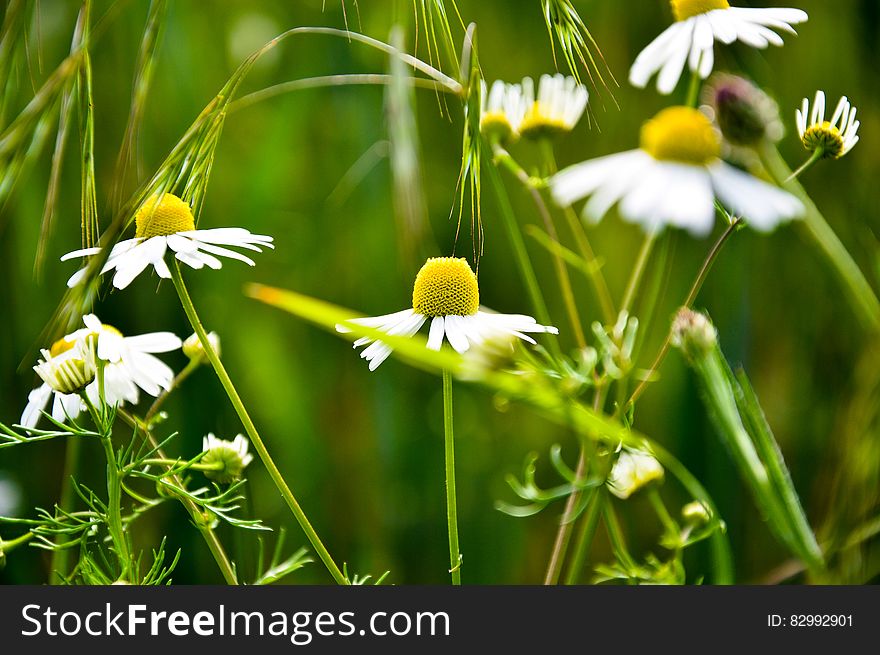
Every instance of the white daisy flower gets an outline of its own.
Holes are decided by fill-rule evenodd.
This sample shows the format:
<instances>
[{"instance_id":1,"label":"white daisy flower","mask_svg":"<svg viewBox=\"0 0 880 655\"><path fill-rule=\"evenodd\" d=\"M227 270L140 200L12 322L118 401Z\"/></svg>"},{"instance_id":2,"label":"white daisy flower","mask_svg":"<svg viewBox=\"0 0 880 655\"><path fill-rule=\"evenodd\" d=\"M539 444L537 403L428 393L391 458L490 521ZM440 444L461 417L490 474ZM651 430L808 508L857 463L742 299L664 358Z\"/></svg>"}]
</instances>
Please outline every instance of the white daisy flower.
<instances>
[{"instance_id":1,"label":"white daisy flower","mask_svg":"<svg viewBox=\"0 0 880 655\"><path fill-rule=\"evenodd\" d=\"M821 157L839 159L848 153L859 142L858 130L861 124L856 119L856 108L850 104L846 96L841 98L830 121L825 121L826 97L822 90L816 92L815 101L811 112L808 98L804 98L802 108L796 111L798 133L806 149L813 153L821 150Z\"/></svg>"},{"instance_id":2,"label":"white daisy flower","mask_svg":"<svg viewBox=\"0 0 880 655\"><path fill-rule=\"evenodd\" d=\"M652 76L658 73L657 88L660 93L669 95L676 87L686 64L704 80L711 73L714 65L714 45L717 40L726 45L738 41L755 48L765 49L769 44L783 46L783 39L774 30L796 33L792 25L805 22L809 17L803 10L788 8L751 8L731 7L727 0L670 0L676 22L662 33L639 54L630 71L630 83L639 88L644 88Z\"/></svg>"},{"instance_id":3,"label":"white daisy flower","mask_svg":"<svg viewBox=\"0 0 880 655\"><path fill-rule=\"evenodd\" d=\"M347 322L377 329L391 336L412 337L430 318L430 327L427 348L439 351L445 338L457 352L462 353L491 339L505 335L510 335L534 344L534 340L525 333L559 333L555 327L539 325L531 316L500 314L480 309L478 282L466 259L449 257L429 258L417 275L413 291L413 308L383 316L353 319ZM369 370L375 370L394 350L383 342L366 336L354 341L354 348L367 346L359 355L369 362ZM335 329L344 333L352 331L345 324L339 324Z\"/></svg>"},{"instance_id":4,"label":"white daisy flower","mask_svg":"<svg viewBox=\"0 0 880 655\"><path fill-rule=\"evenodd\" d=\"M533 79L527 77L522 80L522 92L525 112L519 127L520 135L529 138L537 138L553 136L572 131L581 118L588 104L589 94L585 86L578 84L573 77L560 74L552 76L544 74L539 81L538 92L536 98Z\"/></svg>"},{"instance_id":5,"label":"white daisy flower","mask_svg":"<svg viewBox=\"0 0 880 655\"><path fill-rule=\"evenodd\" d=\"M248 441L242 434L238 434L233 441L228 441L217 438L213 433L208 433L203 439L203 450L204 454L200 460L200 464L217 465L218 469L204 471L205 475L210 479L223 483L228 483L240 478L245 467L250 464L253 458L248 452Z\"/></svg>"},{"instance_id":6,"label":"white daisy flower","mask_svg":"<svg viewBox=\"0 0 880 655\"><path fill-rule=\"evenodd\" d=\"M509 84L499 80L495 81L488 93L485 81L481 80L481 102L480 129L483 134L491 138L496 138L501 141L511 140L517 138L521 122L525 113L526 106L523 99L522 86L515 84Z\"/></svg>"},{"instance_id":7,"label":"white daisy flower","mask_svg":"<svg viewBox=\"0 0 880 655\"><path fill-rule=\"evenodd\" d=\"M611 493L622 499L626 499L639 490L652 482L662 482L664 475L664 470L661 464L649 453L637 450L623 449L613 467L606 484Z\"/></svg>"},{"instance_id":8,"label":"white daisy flower","mask_svg":"<svg viewBox=\"0 0 880 655\"><path fill-rule=\"evenodd\" d=\"M704 113L686 107L672 107L662 111L641 128L641 148L576 164L556 174L550 181L553 198L563 207L592 195L584 210L585 216L597 222L618 202L621 216L626 220L640 224L647 233L659 232L667 225L686 229L696 236L707 236L714 224L716 199L735 215L745 218L757 230L770 231L783 221L795 218L804 211L801 202L788 193L727 164L720 159L721 143L717 132Z\"/></svg>"},{"instance_id":9,"label":"white daisy flower","mask_svg":"<svg viewBox=\"0 0 880 655\"><path fill-rule=\"evenodd\" d=\"M262 247L273 248L273 237L253 234L242 228L195 229L194 217L190 206L175 195L167 193L159 199L155 197L147 201L138 211L135 218L136 226L136 238L119 242L113 247L101 274L115 270L113 285L120 290L126 287L148 266L152 265L158 275L169 279L171 275L164 258L169 248L178 260L195 269L200 269L206 266L216 270L223 266L217 256L236 259L254 267L253 260L224 246L234 246L262 253ZM62 257L61 261L98 254L101 248L89 248L70 252ZM81 282L85 272L85 267L72 276L68 282L70 288Z\"/></svg>"},{"instance_id":10,"label":"white daisy flower","mask_svg":"<svg viewBox=\"0 0 880 655\"><path fill-rule=\"evenodd\" d=\"M140 390L154 397L170 388L174 375L172 369L151 354L172 351L181 347L181 339L169 332L158 332L129 337L125 337L114 327L104 324L91 313L82 319L86 327L76 331L55 342L50 351L44 351L44 358L47 354L56 359L69 353L80 352L93 339L95 343L95 355L103 364L105 402L111 406L124 403L137 404ZM34 427L53 392L55 397L51 416L58 421L64 421L66 417L76 418L82 410L82 400L77 394L53 387L41 374L46 383L29 394L28 403L22 415L20 424L26 427ZM98 379L91 379L85 390L91 402L98 403L99 399Z\"/></svg>"}]
</instances>

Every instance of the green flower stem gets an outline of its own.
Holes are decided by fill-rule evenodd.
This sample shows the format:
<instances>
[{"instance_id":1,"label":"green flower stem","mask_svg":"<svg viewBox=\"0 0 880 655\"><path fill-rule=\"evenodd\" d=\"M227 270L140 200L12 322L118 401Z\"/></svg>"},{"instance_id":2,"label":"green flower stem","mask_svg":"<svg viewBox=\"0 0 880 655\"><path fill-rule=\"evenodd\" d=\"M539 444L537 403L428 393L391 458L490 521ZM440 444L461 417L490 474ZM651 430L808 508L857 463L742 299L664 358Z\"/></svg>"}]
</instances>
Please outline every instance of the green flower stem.
<instances>
[{"instance_id":1,"label":"green flower stem","mask_svg":"<svg viewBox=\"0 0 880 655\"><path fill-rule=\"evenodd\" d=\"M565 206L562 211L582 257L587 263L591 272L589 276L591 281L602 312L603 319L606 324L613 324L617 315L604 274L586 233L582 222L571 206ZM542 151L548 171L552 175L556 173L558 169L552 147L548 140L544 139L541 142Z\"/></svg>"},{"instance_id":2,"label":"green flower stem","mask_svg":"<svg viewBox=\"0 0 880 655\"><path fill-rule=\"evenodd\" d=\"M784 184L788 184L801 176L815 165L819 161L824 158L825 153L824 148L817 148L813 152L810 158L809 158L796 170L785 179Z\"/></svg>"},{"instance_id":3,"label":"green flower stem","mask_svg":"<svg viewBox=\"0 0 880 655\"><path fill-rule=\"evenodd\" d=\"M517 222L508 196L496 166L491 163L486 168L491 183L495 191L503 224L508 234L515 259L535 313L538 322L545 325L552 325L546 305ZM558 353L559 349L557 341L550 339L551 347Z\"/></svg>"},{"instance_id":4,"label":"green flower stem","mask_svg":"<svg viewBox=\"0 0 880 655\"><path fill-rule=\"evenodd\" d=\"M122 523L121 510L121 482L118 465L110 436L106 435L101 438L107 461L107 487L108 491L107 520L108 527L120 567L120 580L132 582L129 578L131 567L131 556L129 552L128 544Z\"/></svg>"},{"instance_id":5,"label":"green flower stem","mask_svg":"<svg viewBox=\"0 0 880 655\"><path fill-rule=\"evenodd\" d=\"M655 243L657 239L657 234L648 234L644 240L628 282L621 307L622 312L630 312L637 292L640 286L642 280Z\"/></svg>"},{"instance_id":6,"label":"green flower stem","mask_svg":"<svg viewBox=\"0 0 880 655\"><path fill-rule=\"evenodd\" d=\"M446 481L447 518L450 559L450 572L453 585L461 585L461 575L460 570L462 561L459 548L456 489L454 451L453 409L452 388L452 376L450 372L444 369L442 375L444 422L445 465Z\"/></svg>"},{"instance_id":7,"label":"green flower stem","mask_svg":"<svg viewBox=\"0 0 880 655\"><path fill-rule=\"evenodd\" d=\"M73 490L72 479L76 476L79 466L81 447L81 440L76 437L71 437L66 440L65 460L62 476L62 484L59 502L59 507L66 512L72 511L73 503ZM52 551L50 567L50 578L53 584L60 584L64 583L69 567L70 548L57 548ZM59 546L67 541L65 535L59 535L58 542Z\"/></svg>"},{"instance_id":8,"label":"green flower stem","mask_svg":"<svg viewBox=\"0 0 880 655\"><path fill-rule=\"evenodd\" d=\"M695 280L682 306L686 308L690 308L697 296L723 247L732 235L742 226L743 222L742 218L736 218L721 235L707 255ZM647 373L626 402L626 407L630 407L639 399L654 375L662 364L671 346L670 333L666 338Z\"/></svg>"},{"instance_id":9,"label":"green flower stem","mask_svg":"<svg viewBox=\"0 0 880 655\"><path fill-rule=\"evenodd\" d=\"M702 80L699 75L698 71L691 71L691 73L686 102L686 106L694 108L698 106L700 93L702 85Z\"/></svg>"},{"instance_id":10,"label":"green flower stem","mask_svg":"<svg viewBox=\"0 0 880 655\"><path fill-rule=\"evenodd\" d=\"M565 578L565 585L571 585L578 584L599 523L599 519L603 512L603 505L606 501L606 492L604 486L592 490L592 496L586 508L575 543L574 553Z\"/></svg>"},{"instance_id":11,"label":"green flower stem","mask_svg":"<svg viewBox=\"0 0 880 655\"><path fill-rule=\"evenodd\" d=\"M0 539L0 561L4 555L12 551L16 548L29 542L33 539L34 535L32 532L27 532L14 539L8 540Z\"/></svg>"},{"instance_id":12,"label":"green flower stem","mask_svg":"<svg viewBox=\"0 0 880 655\"><path fill-rule=\"evenodd\" d=\"M569 495L561 518L544 581L545 585L557 585L576 519L575 513L584 492L579 489L574 489ZM587 475L589 470L589 463L595 451L595 444L590 441L581 441L575 476L578 481L582 481ZM598 385L594 392L593 405L594 411L600 411L604 404L606 387Z\"/></svg>"},{"instance_id":13,"label":"green flower stem","mask_svg":"<svg viewBox=\"0 0 880 655\"><path fill-rule=\"evenodd\" d=\"M551 214L541 194L528 175L513 159L508 152L496 143L493 147L494 161L506 161L505 167L510 170L527 191L535 204L549 238L555 243L559 243L558 234ZM552 255L563 301L577 345L581 349L587 347L578 310L575 301L569 273L564 261L558 250L553 249Z\"/></svg>"},{"instance_id":14,"label":"green flower stem","mask_svg":"<svg viewBox=\"0 0 880 655\"><path fill-rule=\"evenodd\" d=\"M612 503L607 502L603 504L603 516L611 546L616 556L624 567L630 571L636 568L635 561L629 552L616 512Z\"/></svg>"},{"instance_id":15,"label":"green flower stem","mask_svg":"<svg viewBox=\"0 0 880 655\"><path fill-rule=\"evenodd\" d=\"M264 464L272 480L325 566L338 584L345 585L349 583L335 562L312 526L270 455L221 361L214 350L188 293L177 261L173 260L170 269L172 280L184 310L203 348L244 427L254 448Z\"/></svg>"},{"instance_id":16,"label":"green flower stem","mask_svg":"<svg viewBox=\"0 0 880 655\"><path fill-rule=\"evenodd\" d=\"M773 144L767 144L760 151L761 159L771 176L804 203L806 212L803 223L815 243L831 264L843 284L853 308L862 324L873 332L880 331L880 300L860 269L799 181L793 178L792 171Z\"/></svg>"},{"instance_id":17,"label":"green flower stem","mask_svg":"<svg viewBox=\"0 0 880 655\"><path fill-rule=\"evenodd\" d=\"M681 532L680 527L670 514L655 484L651 486L646 490L648 499L653 508L665 531L670 536L680 540ZM680 543L677 549L680 550Z\"/></svg>"},{"instance_id":18,"label":"green flower stem","mask_svg":"<svg viewBox=\"0 0 880 655\"><path fill-rule=\"evenodd\" d=\"M191 360L173 379L169 389L162 391L149 408L144 417L143 421L146 426L150 426L153 419L160 409L169 395L174 390L196 370L202 363L198 360Z\"/></svg>"}]
</instances>

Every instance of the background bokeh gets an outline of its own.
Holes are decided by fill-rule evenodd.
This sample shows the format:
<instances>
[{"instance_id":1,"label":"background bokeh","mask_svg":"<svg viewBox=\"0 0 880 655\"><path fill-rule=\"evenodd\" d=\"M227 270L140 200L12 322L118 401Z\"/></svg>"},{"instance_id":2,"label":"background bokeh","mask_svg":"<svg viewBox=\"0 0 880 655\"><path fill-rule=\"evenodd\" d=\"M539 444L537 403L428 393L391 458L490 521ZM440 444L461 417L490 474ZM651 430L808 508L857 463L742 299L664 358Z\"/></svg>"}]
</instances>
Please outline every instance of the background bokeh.
<instances>
[{"instance_id":1,"label":"background bokeh","mask_svg":"<svg viewBox=\"0 0 880 655\"><path fill-rule=\"evenodd\" d=\"M430 91L417 91L419 152L429 236L409 256L394 216L383 87L368 86L297 91L242 109L227 120L201 220L204 227L236 225L274 236L278 250L258 257L256 269L230 262L220 271L187 275L191 292L208 328L221 333L224 361L287 480L335 558L360 574L390 572L391 583L445 583L447 578L440 380L391 359L373 374L343 340L243 296L242 286L252 281L289 288L373 315L406 308L420 255L449 254L453 248L462 120L456 99L449 99L450 119ZM718 325L725 354L749 372L786 457L811 521L824 534L853 527L848 508L876 505L876 346L859 327L832 273L798 226L787 226L766 237L743 230L728 244L698 300ZM873 0L792 0L736 4L800 6L811 18L783 48L760 53L740 46L717 49L719 69L744 71L778 99L789 132L781 150L793 166L806 157L794 133L794 111L803 97L823 88L833 100L846 93L860 110L862 143L842 161L818 165L803 182L873 284L879 282L877 253L880 108L880 4ZM472 583L537 583L542 579L561 505L528 519L514 519L493 509L496 500L516 501L504 480L533 451L540 453L539 482L556 484L546 453L557 442L573 467L577 445L574 437L519 405L501 406L489 393L457 385L455 403L463 579ZM272 36L297 25L344 26L339 1L214 1L172 1L139 140L144 176L154 169L244 56ZM76 264L56 261L80 243L78 147L75 129L62 185L59 220L43 273L32 273L51 151L29 171L0 215L0 422L16 423L36 378L30 369L41 334ZM692 378L676 352L637 408L636 426L674 452L707 487L729 525L739 581L756 581L787 558L772 539L709 423ZM663 0L575 1L618 80L617 109L606 94L593 94L594 126L583 124L556 147L560 165L636 146L640 124L671 100L626 84L628 67L638 52L672 20ZM129 105L133 69L148 2L122 2L93 48L99 212L103 221ZM480 59L486 78L513 80L554 70L550 45L537 0L460 0L464 20L477 22ZM245 83L246 91L314 74L386 71L388 63L379 52L342 39L310 36L288 40L258 65ZM208 368L198 371L169 401L164 429L181 433L172 451L192 457L207 431L230 438L242 429L218 382ZM0 450L0 508L17 498L12 510L25 517L35 506L50 507L59 497L64 442ZM129 334L161 330L190 333L171 286L144 274L124 292L108 292L95 309L99 317ZM486 243L480 267L481 301L499 311L530 311L488 184L482 198ZM167 534L171 548L184 550L173 580L181 584L222 580L206 548L181 507L169 502L137 524L136 542L146 548ZM20 70L20 106L67 52L79 3L43 1L30 45L31 70ZM646 367L712 242L676 234L672 272L641 357ZM589 233L604 260L612 291L619 298L641 242L640 233L612 215ZM348 25L384 41L399 21L412 51L414 34L411 2L347 1ZM289 531L289 548L306 542L258 461L248 469L249 504L244 511ZM622 515L635 552L657 551L659 528L645 501L635 498ZM18 549L0 573L0 583L44 582L48 558L40 550ZM565 348L573 347L547 252L528 243ZM223 528L219 532L248 578L256 550L252 535ZM86 443L83 478L97 483L103 474L99 446ZM521 223L539 221L526 195L508 184ZM587 322L599 319L589 286L574 275ZM698 547L687 561L690 581L707 572L708 552ZM328 582L322 567L316 563L294 574L288 582ZM690 500L672 479L663 492L674 508ZM343 180L364 153L368 168L356 185ZM538 153L525 143L514 151L523 163L538 163ZM609 558L604 534L598 534L594 561ZM471 253L469 233L464 229L455 252ZM163 358L177 370L186 363L179 352ZM102 15L112 3L97 2L94 15Z\"/></svg>"}]
</instances>

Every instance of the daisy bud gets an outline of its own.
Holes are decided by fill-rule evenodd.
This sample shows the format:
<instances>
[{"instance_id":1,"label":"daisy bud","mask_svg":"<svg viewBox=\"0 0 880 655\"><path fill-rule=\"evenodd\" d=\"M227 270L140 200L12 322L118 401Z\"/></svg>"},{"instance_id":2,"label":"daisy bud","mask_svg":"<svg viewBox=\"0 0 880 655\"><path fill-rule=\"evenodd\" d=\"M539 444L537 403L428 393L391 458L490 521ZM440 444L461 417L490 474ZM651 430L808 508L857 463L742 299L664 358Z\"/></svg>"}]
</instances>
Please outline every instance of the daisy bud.
<instances>
[{"instance_id":1,"label":"daisy bud","mask_svg":"<svg viewBox=\"0 0 880 655\"><path fill-rule=\"evenodd\" d=\"M681 308L673 321L671 332L671 341L672 345L682 350L687 357L692 359L704 355L717 345L717 331L710 321L704 314L685 308Z\"/></svg>"},{"instance_id":2,"label":"daisy bud","mask_svg":"<svg viewBox=\"0 0 880 655\"><path fill-rule=\"evenodd\" d=\"M779 115L778 105L763 91L750 81L738 76L726 74L716 74L710 80L705 89L704 100L714 111L716 121L727 141L736 146L755 146L766 140L777 142L783 137L783 125Z\"/></svg>"},{"instance_id":3,"label":"daisy bud","mask_svg":"<svg viewBox=\"0 0 880 655\"><path fill-rule=\"evenodd\" d=\"M695 527L703 525L709 522L711 514L708 508L701 502L696 500L689 503L682 508L681 514L684 521L688 524Z\"/></svg>"},{"instance_id":4,"label":"daisy bud","mask_svg":"<svg viewBox=\"0 0 880 655\"><path fill-rule=\"evenodd\" d=\"M630 450L625 449L620 454L613 467L607 482L607 486L612 493L619 498L626 499L642 488L654 482L662 483L664 476L664 470L660 463L650 454L644 451Z\"/></svg>"},{"instance_id":5,"label":"daisy bud","mask_svg":"<svg viewBox=\"0 0 880 655\"><path fill-rule=\"evenodd\" d=\"M41 349L42 357L34 369L39 376L52 390L62 394L70 394L77 393L82 390L96 378L96 371L94 349L91 339L71 342L63 339L55 343L50 350Z\"/></svg>"},{"instance_id":6,"label":"daisy bud","mask_svg":"<svg viewBox=\"0 0 880 655\"><path fill-rule=\"evenodd\" d=\"M201 464L212 465L217 465L217 469L204 471L207 478L222 483L229 483L240 478L245 467L252 461L252 456L248 452L248 442L242 434L237 435L233 441L227 441L216 438L213 433L209 433L203 440L203 448L204 454L200 461Z\"/></svg>"},{"instance_id":7,"label":"daisy bud","mask_svg":"<svg viewBox=\"0 0 880 655\"><path fill-rule=\"evenodd\" d=\"M208 363L207 355L197 334L194 333L186 339L183 343L182 349L184 353L192 362L201 364ZM218 334L212 331L207 336L211 347L218 357L220 356L220 340Z\"/></svg>"}]
</instances>

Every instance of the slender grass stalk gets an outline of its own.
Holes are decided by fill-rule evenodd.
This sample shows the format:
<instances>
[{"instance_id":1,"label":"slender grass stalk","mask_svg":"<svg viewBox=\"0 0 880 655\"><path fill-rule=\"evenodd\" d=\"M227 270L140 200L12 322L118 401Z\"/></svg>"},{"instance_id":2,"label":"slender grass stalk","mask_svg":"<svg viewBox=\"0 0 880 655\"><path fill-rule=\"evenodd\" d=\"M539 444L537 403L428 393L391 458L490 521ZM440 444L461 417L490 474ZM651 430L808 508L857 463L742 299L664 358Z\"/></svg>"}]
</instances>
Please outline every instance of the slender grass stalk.
<instances>
[{"instance_id":1,"label":"slender grass stalk","mask_svg":"<svg viewBox=\"0 0 880 655\"><path fill-rule=\"evenodd\" d=\"M766 143L759 153L764 166L773 178L802 201L806 209L803 223L816 245L832 266L844 288L851 304L863 326L873 332L880 331L880 300L861 270L804 188L790 169L775 146Z\"/></svg>"},{"instance_id":2,"label":"slender grass stalk","mask_svg":"<svg viewBox=\"0 0 880 655\"><path fill-rule=\"evenodd\" d=\"M598 525L600 516L604 513L603 505L606 501L606 492L603 486L589 492L592 494L581 521L575 544L573 556L565 577L565 585L574 585L579 583Z\"/></svg>"},{"instance_id":3,"label":"slender grass stalk","mask_svg":"<svg viewBox=\"0 0 880 655\"><path fill-rule=\"evenodd\" d=\"M350 584L331 556L308 519L267 450L236 389L215 351L201 322L187 290L177 261L173 260L170 268L172 280L184 310L195 332L198 336L203 348L244 427L256 451L265 465L272 480L327 569L338 584Z\"/></svg>"},{"instance_id":4,"label":"slender grass stalk","mask_svg":"<svg viewBox=\"0 0 880 655\"><path fill-rule=\"evenodd\" d=\"M446 480L447 521L450 557L450 572L453 585L461 585L461 568L462 560L459 548L455 468L454 441L452 383L452 375L448 370L444 370L442 374L444 419L445 470Z\"/></svg>"},{"instance_id":5,"label":"slender grass stalk","mask_svg":"<svg viewBox=\"0 0 880 655\"><path fill-rule=\"evenodd\" d=\"M72 480L78 473L81 448L81 440L76 437L70 437L66 440L65 449L65 456L59 505L62 511L67 512L73 511L73 489ZM57 548L52 551L50 567L50 578L55 585L64 583L69 567L70 548ZM64 544L68 540L63 536L59 536L58 545Z\"/></svg>"}]
</instances>

